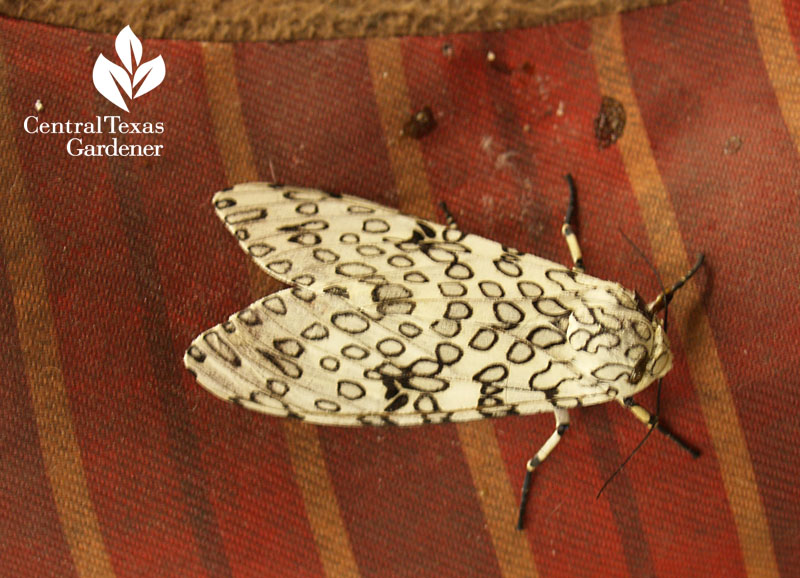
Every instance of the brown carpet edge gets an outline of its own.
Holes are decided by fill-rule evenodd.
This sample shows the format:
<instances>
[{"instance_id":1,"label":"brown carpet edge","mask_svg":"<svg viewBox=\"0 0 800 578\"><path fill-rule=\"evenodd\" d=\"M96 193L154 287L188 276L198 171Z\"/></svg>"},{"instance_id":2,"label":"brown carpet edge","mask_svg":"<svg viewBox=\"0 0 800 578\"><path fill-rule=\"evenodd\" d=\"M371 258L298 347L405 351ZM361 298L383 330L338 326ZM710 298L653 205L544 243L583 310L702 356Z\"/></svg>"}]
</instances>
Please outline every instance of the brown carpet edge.
<instances>
[{"instance_id":1,"label":"brown carpet edge","mask_svg":"<svg viewBox=\"0 0 800 578\"><path fill-rule=\"evenodd\" d=\"M675 0L468 0L458 4L444 0L395 2L391 0L347 0L331 3L320 0L295 0L290 2L275 0L172 0L167 6L160 0L141 0L134 2L119 0L44 0L40 2L21 0L0 0L0 14L13 18L100 33L115 34L128 24L140 38L151 38L219 42L285 41L402 36L431 36L464 32L509 30L593 17L670 3Z\"/></svg>"}]
</instances>

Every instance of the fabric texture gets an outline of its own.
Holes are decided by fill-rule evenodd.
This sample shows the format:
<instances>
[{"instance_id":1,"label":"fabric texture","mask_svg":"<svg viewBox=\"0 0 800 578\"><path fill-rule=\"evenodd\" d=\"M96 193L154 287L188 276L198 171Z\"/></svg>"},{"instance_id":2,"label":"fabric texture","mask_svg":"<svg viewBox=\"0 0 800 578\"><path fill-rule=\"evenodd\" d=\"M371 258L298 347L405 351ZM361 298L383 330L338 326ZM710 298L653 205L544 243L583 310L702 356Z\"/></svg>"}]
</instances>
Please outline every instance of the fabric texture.
<instances>
[{"instance_id":1,"label":"fabric texture","mask_svg":"<svg viewBox=\"0 0 800 578\"><path fill-rule=\"evenodd\" d=\"M164 82L122 111L94 90L91 72L100 53L117 63L113 37L0 18L0 296L1 352L0 575L27 576L798 576L800 565L798 328L800 133L800 9L791 2L708 0L535 29L438 37L231 45L177 41L145 41L142 62L161 56L167 69ZM249 261L212 212L211 195L234 183L262 179L355 194L421 217L443 221L438 202L445 201L462 229L565 264L570 256L560 233L567 197L564 174L573 173L579 188L577 228L588 273L629 286L649 300L660 290L651 270L618 232L629 235L668 283L680 278L703 250L707 264L671 303L669 332L676 363L663 382L661 421L703 453L695 460L654 434L597 500L597 491L645 434L643 426L616 404L575 410L565 439L535 474L524 533L513 529L525 462L554 430L551 414L416 428L324 428L263 416L220 401L203 390L183 367L182 353L196 335L279 287ZM161 157L69 156L70 134L30 133L44 123L107 123L106 116L130 123L164 123L161 134L80 134L84 145L162 144ZM625 110L625 130L612 146L600 147L593 130L603 97L613 97ZM427 105L437 126L420 140L401 135L404 124ZM655 387L640 395L642 405L655 409Z\"/></svg>"}]
</instances>

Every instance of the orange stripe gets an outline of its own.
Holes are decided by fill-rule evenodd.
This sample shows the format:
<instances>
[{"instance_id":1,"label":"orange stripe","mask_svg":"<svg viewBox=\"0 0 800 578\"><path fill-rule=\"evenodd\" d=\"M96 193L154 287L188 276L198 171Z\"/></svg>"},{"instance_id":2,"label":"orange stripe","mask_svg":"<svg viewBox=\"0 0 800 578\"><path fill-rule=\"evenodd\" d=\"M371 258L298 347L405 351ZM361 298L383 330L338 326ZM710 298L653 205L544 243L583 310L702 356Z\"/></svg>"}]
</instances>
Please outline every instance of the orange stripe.
<instances>
[{"instance_id":1,"label":"orange stripe","mask_svg":"<svg viewBox=\"0 0 800 578\"><path fill-rule=\"evenodd\" d=\"M316 428L306 424L284 421L285 436L297 483L302 493L309 521L320 559L327 575L338 577L360 576L331 480L326 467ZM233 47L222 44L203 44L203 50L207 92L216 138L229 183L252 181L259 178L241 110L241 98L236 89L235 63ZM280 284L266 275L251 262L249 272L252 297L256 299L277 290Z\"/></svg>"},{"instance_id":2,"label":"orange stripe","mask_svg":"<svg viewBox=\"0 0 800 578\"><path fill-rule=\"evenodd\" d=\"M431 220L436 218L421 150L416 140L399 137L402 125L412 112L405 79L400 42L394 39L376 39L367 41L367 51L375 95L388 148L392 168L399 191L399 209ZM500 451L493 425L487 421L469 424L458 424L457 430L483 511L502 574L509 577L534 577L537 573L526 535L515 530L517 503L517 489L511 486Z\"/></svg>"},{"instance_id":3,"label":"orange stripe","mask_svg":"<svg viewBox=\"0 0 800 578\"><path fill-rule=\"evenodd\" d=\"M44 463L62 528L78 574L82 576L115 576L88 488L81 457L81 452L74 428L58 350L58 338L49 304L47 284L43 268L42 251L30 213L28 198L13 136L19 128L10 126L11 115L5 65L0 63L0 135L0 156L4 169L0 173L0 241L12 291L19 339Z\"/></svg>"},{"instance_id":4,"label":"orange stripe","mask_svg":"<svg viewBox=\"0 0 800 578\"><path fill-rule=\"evenodd\" d=\"M690 308L678 305L673 310L675 327L684 328L691 325L693 331L682 336L689 366L711 439L720 464L722 477L735 522L747 571L750 576L779 576L767 520L744 435L720 359L709 321L703 309L691 308L691 324L688 318ZM695 258L688 256L680 235L678 222L666 189L661 179L640 111L634 94L626 62L619 16L596 19L593 25L592 51L601 92L620 100L626 109L627 119L624 136L617 143L633 190L636 195L653 251L656 265L664 274L664 278L675 279L689 269ZM682 303L701 303L700 292L697 284L689 283L683 289Z\"/></svg>"},{"instance_id":5,"label":"orange stripe","mask_svg":"<svg viewBox=\"0 0 800 578\"><path fill-rule=\"evenodd\" d=\"M750 0L750 5L754 28L759 43L762 56L785 123L792 137L796 150L800 153L800 87L797 82L800 77L800 65L797 60L790 30L785 16L784 7L780 0Z\"/></svg>"}]
</instances>

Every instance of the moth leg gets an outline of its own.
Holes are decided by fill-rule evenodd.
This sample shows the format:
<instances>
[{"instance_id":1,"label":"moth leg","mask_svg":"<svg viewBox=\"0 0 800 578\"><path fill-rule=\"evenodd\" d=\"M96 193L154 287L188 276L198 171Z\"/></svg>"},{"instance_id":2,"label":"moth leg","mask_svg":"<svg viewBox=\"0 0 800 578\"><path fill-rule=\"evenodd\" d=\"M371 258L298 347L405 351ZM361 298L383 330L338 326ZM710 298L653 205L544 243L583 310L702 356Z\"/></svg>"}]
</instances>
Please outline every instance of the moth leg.
<instances>
[{"instance_id":1,"label":"moth leg","mask_svg":"<svg viewBox=\"0 0 800 578\"><path fill-rule=\"evenodd\" d=\"M444 201L440 202L440 207L445 214L446 224L447 229L458 230L458 227L455 219Z\"/></svg>"},{"instance_id":2,"label":"moth leg","mask_svg":"<svg viewBox=\"0 0 800 578\"><path fill-rule=\"evenodd\" d=\"M687 444L663 426L662 426L657 417L653 415L635 401L632 397L619 400L623 407L629 410L637 419L643 423L650 429L654 428L660 433L666 436L694 457L699 457L700 452Z\"/></svg>"},{"instance_id":3,"label":"moth leg","mask_svg":"<svg viewBox=\"0 0 800 578\"><path fill-rule=\"evenodd\" d=\"M532 458L527 462L526 469L526 473L523 484L517 524L517 530L523 530L523 518L528 498L532 475L536 467L542 463L558 444L563 434L569 427L569 418L568 411L562 408L558 408L554 410L556 426L554 431L548 439Z\"/></svg>"},{"instance_id":4,"label":"moth leg","mask_svg":"<svg viewBox=\"0 0 800 578\"><path fill-rule=\"evenodd\" d=\"M571 225L572 216L575 208L577 195L575 182L571 174L567 174L565 177L569 186L570 194L570 198L569 203L562 228L562 234L565 238L567 244L574 264L573 271L580 272L584 272L584 267L582 254L577 237Z\"/></svg>"}]
</instances>

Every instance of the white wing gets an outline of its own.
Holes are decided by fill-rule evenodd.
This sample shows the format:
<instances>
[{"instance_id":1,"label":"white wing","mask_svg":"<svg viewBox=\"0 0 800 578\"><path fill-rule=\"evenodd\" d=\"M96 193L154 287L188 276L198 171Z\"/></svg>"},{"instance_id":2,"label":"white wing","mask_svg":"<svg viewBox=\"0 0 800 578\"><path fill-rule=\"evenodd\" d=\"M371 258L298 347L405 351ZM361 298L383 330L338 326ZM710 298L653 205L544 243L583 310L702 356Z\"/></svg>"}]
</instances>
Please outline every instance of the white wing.
<instances>
[{"instance_id":1,"label":"white wing","mask_svg":"<svg viewBox=\"0 0 800 578\"><path fill-rule=\"evenodd\" d=\"M634 295L613 283L574 273L560 265L504 247L492 241L450 229L354 197L330 195L321 191L252 183L218 193L213 200L219 215L247 252L271 275L296 287L261 300L195 339L184 360L203 385L218 396L270 414L300 417L319 424L354 425L369 423L417 424L432 421L466 420L512 413L532 413L608 401L624 386L637 355L629 343L620 343L619 326L636 323Z\"/></svg>"}]
</instances>

